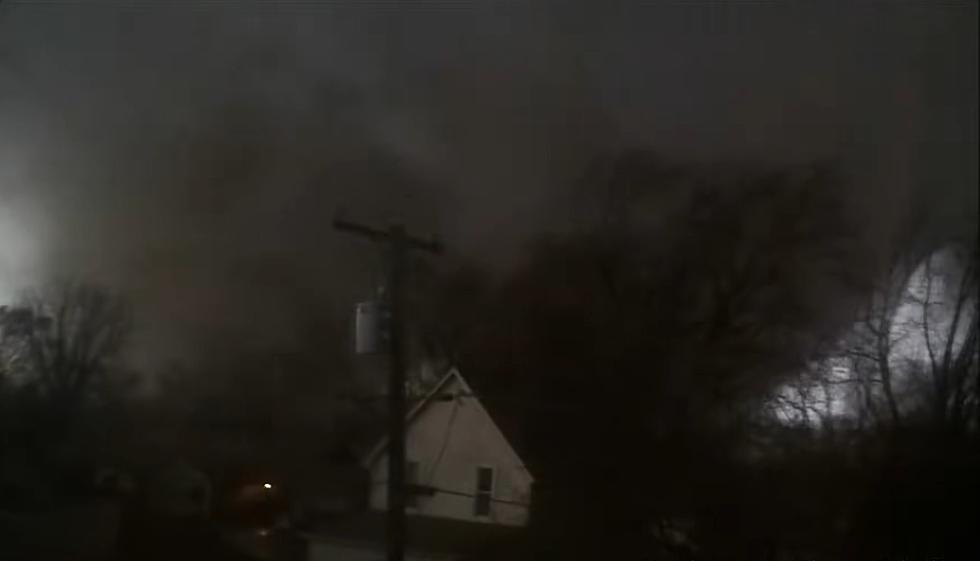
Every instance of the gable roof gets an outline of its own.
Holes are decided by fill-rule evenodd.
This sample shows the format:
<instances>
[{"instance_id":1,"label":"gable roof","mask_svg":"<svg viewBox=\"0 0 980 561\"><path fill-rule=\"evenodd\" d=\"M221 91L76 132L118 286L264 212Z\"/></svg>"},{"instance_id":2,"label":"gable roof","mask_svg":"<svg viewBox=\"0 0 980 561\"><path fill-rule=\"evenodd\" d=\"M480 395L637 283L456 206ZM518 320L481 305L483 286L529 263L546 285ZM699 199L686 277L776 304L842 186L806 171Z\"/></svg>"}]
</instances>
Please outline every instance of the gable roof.
<instances>
[{"instance_id":1,"label":"gable roof","mask_svg":"<svg viewBox=\"0 0 980 561\"><path fill-rule=\"evenodd\" d=\"M432 405L444 390L452 381L456 381L463 390L457 397L464 397L471 400L481 413L486 417L517 463L527 469L522 459L514 449L510 441L502 431L455 366L449 368L446 374L426 396L410 410L406 417L405 430L408 431L414 421L418 419L422 412ZM389 437L385 436L373 447L363 459L362 464L369 468L380 458L387 449ZM534 481L533 475L528 471L528 476Z\"/></svg>"}]
</instances>

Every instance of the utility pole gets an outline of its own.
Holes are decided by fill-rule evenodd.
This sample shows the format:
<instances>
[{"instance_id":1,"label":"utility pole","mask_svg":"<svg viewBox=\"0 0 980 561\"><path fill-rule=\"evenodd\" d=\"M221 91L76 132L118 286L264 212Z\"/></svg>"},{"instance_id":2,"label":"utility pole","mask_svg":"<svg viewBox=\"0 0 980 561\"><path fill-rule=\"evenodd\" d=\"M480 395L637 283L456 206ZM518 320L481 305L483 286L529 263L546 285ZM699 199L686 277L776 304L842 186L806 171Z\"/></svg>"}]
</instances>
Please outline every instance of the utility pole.
<instances>
[{"instance_id":1,"label":"utility pole","mask_svg":"<svg viewBox=\"0 0 980 561\"><path fill-rule=\"evenodd\" d=\"M405 423L406 419L403 302L402 290L405 254L410 250L420 250L438 254L442 252L442 245L435 240L427 241L409 236L402 225L396 225L384 230L336 219L333 226L338 230L361 236L387 245L388 265L387 297L390 316L389 328L388 423L388 462L386 531L387 535L387 561L404 561L405 540L406 536L405 523L406 489L405 480Z\"/></svg>"}]
</instances>

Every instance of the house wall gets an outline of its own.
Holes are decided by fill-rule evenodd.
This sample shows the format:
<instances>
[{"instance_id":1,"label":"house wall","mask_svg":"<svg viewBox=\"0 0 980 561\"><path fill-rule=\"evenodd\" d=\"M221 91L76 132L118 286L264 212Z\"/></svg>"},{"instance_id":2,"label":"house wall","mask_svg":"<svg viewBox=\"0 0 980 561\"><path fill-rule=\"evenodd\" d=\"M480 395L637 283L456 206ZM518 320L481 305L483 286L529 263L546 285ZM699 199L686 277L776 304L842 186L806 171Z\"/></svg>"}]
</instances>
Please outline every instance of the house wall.
<instances>
[{"instance_id":1,"label":"house wall","mask_svg":"<svg viewBox=\"0 0 980 561\"><path fill-rule=\"evenodd\" d=\"M458 397L452 401L433 401L411 422L406 434L406 460L419 462L419 483L441 489L433 495L416 497L417 507L407 509L412 514L517 526L526 526L533 479L479 401L472 397ZM489 516L476 516L474 511L478 466L494 467L494 487ZM383 454L371 466L370 506L378 511L386 508L387 455ZM442 394L473 393L455 376L443 387Z\"/></svg>"}]
</instances>

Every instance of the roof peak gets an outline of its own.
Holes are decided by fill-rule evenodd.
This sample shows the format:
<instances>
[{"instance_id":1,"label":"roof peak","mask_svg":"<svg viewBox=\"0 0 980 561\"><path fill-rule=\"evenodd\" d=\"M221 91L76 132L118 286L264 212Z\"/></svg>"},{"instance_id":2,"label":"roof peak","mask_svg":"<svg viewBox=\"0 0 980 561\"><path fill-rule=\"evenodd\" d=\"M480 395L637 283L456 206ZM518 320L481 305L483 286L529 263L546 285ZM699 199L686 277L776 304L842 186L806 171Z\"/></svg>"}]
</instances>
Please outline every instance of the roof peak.
<instances>
[{"instance_id":1,"label":"roof peak","mask_svg":"<svg viewBox=\"0 0 980 561\"><path fill-rule=\"evenodd\" d=\"M462 393L451 397L455 398L464 397L472 399L480 411L487 417L499 436L519 463L523 464L523 461L513 448L509 440L497 424L493 417L481 402L461 373L458 367L452 365L447 368L446 372L440 380L419 403L414 406L406 417L405 428L406 434L411 425L430 404L436 401L439 395L450 382L454 380L458 381L462 389ZM386 435L369 451L362 461L362 465L369 468L387 449L389 440Z\"/></svg>"}]
</instances>

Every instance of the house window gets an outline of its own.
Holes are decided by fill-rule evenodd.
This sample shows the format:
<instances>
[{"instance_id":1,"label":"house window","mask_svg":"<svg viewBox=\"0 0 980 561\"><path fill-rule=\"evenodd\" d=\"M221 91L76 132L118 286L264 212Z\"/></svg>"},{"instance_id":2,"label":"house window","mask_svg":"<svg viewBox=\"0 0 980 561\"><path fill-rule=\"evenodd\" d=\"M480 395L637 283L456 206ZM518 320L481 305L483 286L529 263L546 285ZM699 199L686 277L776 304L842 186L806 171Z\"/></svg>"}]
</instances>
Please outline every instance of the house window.
<instances>
[{"instance_id":1,"label":"house window","mask_svg":"<svg viewBox=\"0 0 980 561\"><path fill-rule=\"evenodd\" d=\"M475 516L489 516L493 492L494 474L494 469L490 467L481 467L477 467L477 481L475 497L474 512Z\"/></svg>"},{"instance_id":2,"label":"house window","mask_svg":"<svg viewBox=\"0 0 980 561\"><path fill-rule=\"evenodd\" d=\"M404 475L406 486L406 506L410 508L415 508L418 506L419 462L415 461L407 461Z\"/></svg>"}]
</instances>

